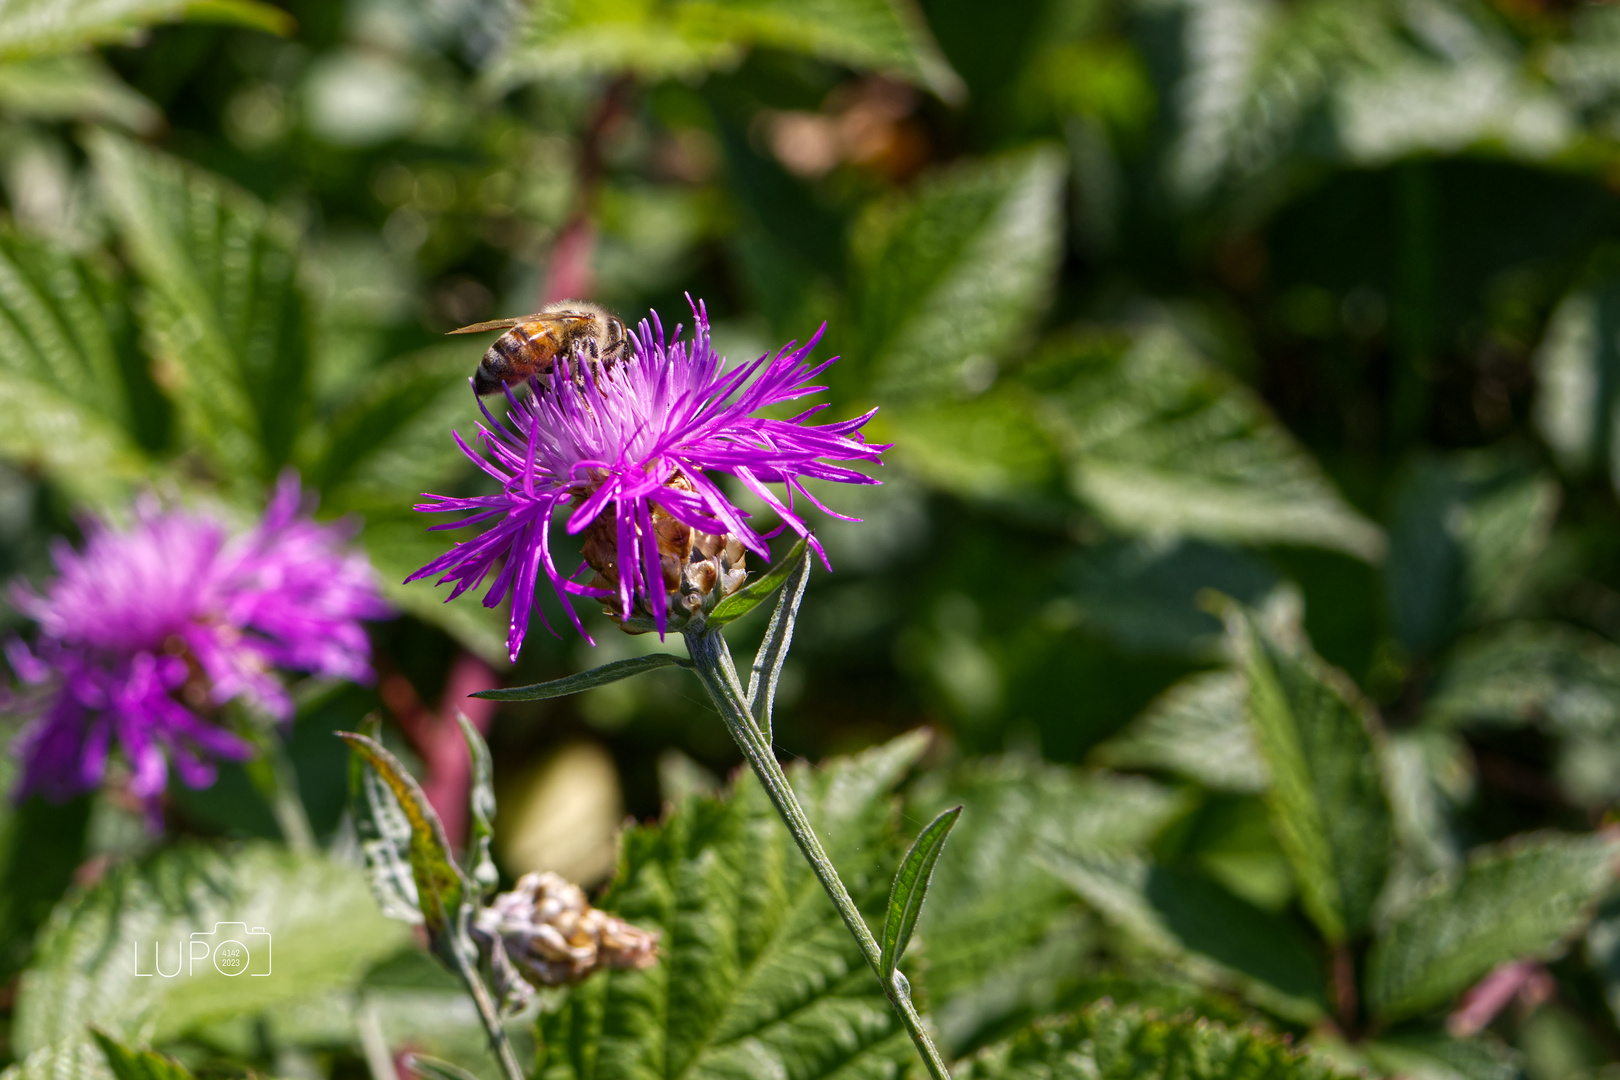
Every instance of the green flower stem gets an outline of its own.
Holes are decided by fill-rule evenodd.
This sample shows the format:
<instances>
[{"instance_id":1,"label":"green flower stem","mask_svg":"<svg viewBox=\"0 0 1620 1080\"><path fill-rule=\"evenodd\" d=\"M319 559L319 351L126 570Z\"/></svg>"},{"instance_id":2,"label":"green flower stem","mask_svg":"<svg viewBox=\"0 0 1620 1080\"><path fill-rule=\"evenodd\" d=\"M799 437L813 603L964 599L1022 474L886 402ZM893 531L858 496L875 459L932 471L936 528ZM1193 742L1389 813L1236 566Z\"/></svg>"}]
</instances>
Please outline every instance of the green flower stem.
<instances>
[{"instance_id":1,"label":"green flower stem","mask_svg":"<svg viewBox=\"0 0 1620 1080\"><path fill-rule=\"evenodd\" d=\"M500 1021L498 1010L478 970L474 949L466 930L466 913L465 908L460 923L452 932L453 940L447 943L454 959L457 971L473 999L486 1033L492 1053L496 1056L507 1080L527 1080L517 1060L509 1039Z\"/></svg>"},{"instance_id":2,"label":"green flower stem","mask_svg":"<svg viewBox=\"0 0 1620 1080\"><path fill-rule=\"evenodd\" d=\"M893 983L882 976L880 947L811 827L768 741L764 738L748 706L728 648L718 629L705 632L700 629L684 633L695 671L778 812L857 943L910 1036L934 1080L950 1080L948 1070L912 1002L905 981L897 972Z\"/></svg>"},{"instance_id":3,"label":"green flower stem","mask_svg":"<svg viewBox=\"0 0 1620 1080\"><path fill-rule=\"evenodd\" d=\"M318 848L299 790L295 769L278 734L250 722L242 726L259 752L245 767L250 780L268 803L288 848L300 854L313 854Z\"/></svg>"}]
</instances>

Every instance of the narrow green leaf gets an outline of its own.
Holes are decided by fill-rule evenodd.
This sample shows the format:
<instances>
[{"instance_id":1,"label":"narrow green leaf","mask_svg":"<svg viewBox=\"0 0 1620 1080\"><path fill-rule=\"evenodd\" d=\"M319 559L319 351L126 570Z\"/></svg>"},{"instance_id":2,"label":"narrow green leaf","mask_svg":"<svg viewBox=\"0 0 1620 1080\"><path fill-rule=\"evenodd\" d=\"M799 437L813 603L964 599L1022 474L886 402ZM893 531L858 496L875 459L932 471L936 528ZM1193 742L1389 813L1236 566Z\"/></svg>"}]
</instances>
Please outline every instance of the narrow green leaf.
<instances>
[{"instance_id":1,"label":"narrow green leaf","mask_svg":"<svg viewBox=\"0 0 1620 1080\"><path fill-rule=\"evenodd\" d=\"M1015 354L1026 341L1049 297L1062 247L1063 158L1054 149L1044 147L1008 156L960 165L929 180L906 198L876 205L856 229L856 296L862 345L873 395L899 408L983 391L994 378L997 365Z\"/></svg>"},{"instance_id":2,"label":"narrow green leaf","mask_svg":"<svg viewBox=\"0 0 1620 1080\"><path fill-rule=\"evenodd\" d=\"M192 1076L189 1070L172 1058L149 1051L131 1050L98 1028L91 1028L91 1034L105 1056L109 1066L117 1080L191 1080Z\"/></svg>"},{"instance_id":3,"label":"narrow green leaf","mask_svg":"<svg viewBox=\"0 0 1620 1080\"><path fill-rule=\"evenodd\" d=\"M283 35L290 33L294 25L290 15L268 4L247 0L56 0L47 4L33 0L0 0L0 59L77 52L97 45L129 42L146 25L189 19L232 23Z\"/></svg>"},{"instance_id":4,"label":"narrow green leaf","mask_svg":"<svg viewBox=\"0 0 1620 1080\"><path fill-rule=\"evenodd\" d=\"M1331 1080L1352 1075L1325 1058L1301 1050L1282 1037L1248 1026L1232 1027L1189 1016L1166 1019L1158 1013L1100 1003L1075 1014L1072 1018L1041 1022L1012 1039L990 1048L953 1068L956 1080L1094 1080L1098 1077L1138 1080Z\"/></svg>"},{"instance_id":5,"label":"narrow green leaf","mask_svg":"<svg viewBox=\"0 0 1620 1080\"><path fill-rule=\"evenodd\" d=\"M1241 666L1248 681L1248 713L1272 781L1267 793L1275 831L1294 868L1305 909L1329 941L1339 942L1364 930L1389 870L1393 837L1392 815L1384 787L1373 719L1346 676L1331 669L1305 647L1297 655L1282 648L1244 612L1234 609L1230 616Z\"/></svg>"},{"instance_id":6,"label":"narrow green leaf","mask_svg":"<svg viewBox=\"0 0 1620 1080\"><path fill-rule=\"evenodd\" d=\"M418 1053L407 1053L403 1059L404 1067L425 1080L480 1080L475 1075L456 1065L440 1058Z\"/></svg>"},{"instance_id":7,"label":"narrow green leaf","mask_svg":"<svg viewBox=\"0 0 1620 1080\"><path fill-rule=\"evenodd\" d=\"M496 804L493 788L493 764L488 746L478 729L466 715L458 710L457 720L467 745L472 766L469 784L469 800L468 875L486 900L495 890L500 880L490 853Z\"/></svg>"},{"instance_id":8,"label":"narrow green leaf","mask_svg":"<svg viewBox=\"0 0 1620 1080\"><path fill-rule=\"evenodd\" d=\"M1387 1020L1410 1016L1443 1006L1496 966L1518 958L1548 959L1560 953L1566 940L1585 926L1597 901L1613 884L1620 851L1620 838L1605 834L1578 837L1546 834L1519 838L1475 854L1455 883L1443 883L1392 919L1387 929L1375 942L1368 959L1367 1000L1372 1013Z\"/></svg>"},{"instance_id":9,"label":"narrow green leaf","mask_svg":"<svg viewBox=\"0 0 1620 1080\"><path fill-rule=\"evenodd\" d=\"M892 976L909 943L924 903L934 868L949 833L961 814L963 807L959 805L941 813L921 831L899 866L891 886L886 917L881 939L881 966L884 977Z\"/></svg>"},{"instance_id":10,"label":"narrow green leaf","mask_svg":"<svg viewBox=\"0 0 1620 1080\"><path fill-rule=\"evenodd\" d=\"M705 621L710 628L721 627L744 616L773 595L788 579L798 567L799 563L808 559L809 546L806 540L800 539L787 554L763 574L717 604Z\"/></svg>"},{"instance_id":11,"label":"narrow green leaf","mask_svg":"<svg viewBox=\"0 0 1620 1080\"><path fill-rule=\"evenodd\" d=\"M469 893L469 884L454 860L442 823L415 779L393 755L374 739L357 733L340 731L336 735L342 739L379 774L392 793L410 824L409 856L419 900L419 907L431 937L437 945L447 943L454 930L461 906Z\"/></svg>"},{"instance_id":12,"label":"narrow green leaf","mask_svg":"<svg viewBox=\"0 0 1620 1080\"><path fill-rule=\"evenodd\" d=\"M423 922L421 903L410 861L411 823L379 772L356 753L349 760L349 807L368 872L373 893L383 913L391 918L414 924ZM367 724L367 734L375 739L380 726L379 720L374 714Z\"/></svg>"},{"instance_id":13,"label":"narrow green leaf","mask_svg":"<svg viewBox=\"0 0 1620 1080\"><path fill-rule=\"evenodd\" d=\"M519 701L542 700L571 695L650 671L672 666L690 667L691 661L666 653L654 653L612 662L589 671L542 683L521 687L479 691L470 696L495 701Z\"/></svg>"},{"instance_id":14,"label":"narrow green leaf","mask_svg":"<svg viewBox=\"0 0 1620 1080\"><path fill-rule=\"evenodd\" d=\"M768 744L772 737L772 715L775 693L792 641L797 612L805 591L813 560L804 557L782 591L763 639L752 662L746 702Z\"/></svg>"}]
</instances>

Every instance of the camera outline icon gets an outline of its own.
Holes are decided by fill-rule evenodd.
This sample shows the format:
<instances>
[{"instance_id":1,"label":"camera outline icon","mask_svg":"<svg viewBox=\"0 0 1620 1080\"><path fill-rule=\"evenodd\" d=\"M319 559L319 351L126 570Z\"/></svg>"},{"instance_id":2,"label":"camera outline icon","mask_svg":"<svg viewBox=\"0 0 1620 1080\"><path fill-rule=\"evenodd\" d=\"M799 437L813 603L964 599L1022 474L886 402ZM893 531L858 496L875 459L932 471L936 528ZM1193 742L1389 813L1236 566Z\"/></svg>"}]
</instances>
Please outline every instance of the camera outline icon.
<instances>
[{"instance_id":1,"label":"camera outline icon","mask_svg":"<svg viewBox=\"0 0 1620 1080\"><path fill-rule=\"evenodd\" d=\"M229 978L245 974L254 977L268 977L272 972L272 943L270 933L262 927L249 928L245 922L217 921L212 931L192 931L188 943L188 974L195 974L197 962L212 959L214 969Z\"/></svg>"}]
</instances>

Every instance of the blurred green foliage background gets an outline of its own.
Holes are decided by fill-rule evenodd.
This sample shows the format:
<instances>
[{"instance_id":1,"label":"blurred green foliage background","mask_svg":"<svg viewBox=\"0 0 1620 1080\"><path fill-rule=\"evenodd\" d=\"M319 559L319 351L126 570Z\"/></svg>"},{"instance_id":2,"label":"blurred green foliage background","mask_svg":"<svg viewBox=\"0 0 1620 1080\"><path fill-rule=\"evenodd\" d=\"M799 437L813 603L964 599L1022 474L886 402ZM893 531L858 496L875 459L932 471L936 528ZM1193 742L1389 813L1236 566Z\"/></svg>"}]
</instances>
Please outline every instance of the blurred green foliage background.
<instances>
[{"instance_id":1,"label":"blurred green foliage background","mask_svg":"<svg viewBox=\"0 0 1620 1080\"><path fill-rule=\"evenodd\" d=\"M478 417L467 381L487 342L443 333L571 295L687 323L686 294L707 302L721 351L741 361L826 326L832 416L881 406L870 436L894 444L877 488L826 494L864 524L821 527L836 572L813 576L775 715L778 751L803 760L859 751L926 723L938 735L907 793L901 832L965 797L963 824L925 930L935 1014L953 1053L971 1052L1034 1016L1103 994L1304 1033L1374 1071L1440 1078L1593 1078L1620 1068L1620 903L1603 872L1620 768L1620 8L1555 0L681 0L102 0L0 0L0 578L43 579L49 541L151 489L250 517L287 464L321 493L321 516L351 515L401 617L375 627L377 685L307 688L291 748L319 832L338 829L347 757L329 733L380 707L398 744L454 792L445 712L473 688L538 681L670 644L591 623L599 646L533 633L518 665L503 662L504 613L399 582L448 542L409 509L418 492L473 491L482 481L449 438ZM726 778L741 758L692 683L663 671L571 699L504 708L491 718L506 874L549 865L598 883L613 870L615 830ZM154 847L108 795L89 806L22 806L6 823L0 969L17 972L75 868ZM237 769L211 790L171 792L174 833L202 838L274 837L274 820ZM213 1032L205 1054L290 1075L316 1068L296 1038ZM1455 939L1425 923L1421 895L1465 922L1466 957L1438 974L1418 945ZM1458 997L1497 965L1528 956L1493 1009ZM1037 870L1029 838L1074 827L1069 860ZM1550 827L1577 837L1489 844ZM323 1065L357 1069L357 1043ZM1297 758L1309 792L1276 772ZM5 633L25 624L0 598Z\"/></svg>"}]
</instances>

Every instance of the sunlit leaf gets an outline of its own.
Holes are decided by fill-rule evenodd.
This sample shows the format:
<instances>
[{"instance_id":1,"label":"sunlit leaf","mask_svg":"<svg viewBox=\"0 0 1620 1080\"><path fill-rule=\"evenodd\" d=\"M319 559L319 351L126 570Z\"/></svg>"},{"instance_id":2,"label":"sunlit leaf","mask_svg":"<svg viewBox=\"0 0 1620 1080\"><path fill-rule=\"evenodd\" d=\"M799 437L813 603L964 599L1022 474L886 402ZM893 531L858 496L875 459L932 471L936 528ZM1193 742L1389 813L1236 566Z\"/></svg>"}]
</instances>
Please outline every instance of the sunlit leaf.
<instances>
[{"instance_id":1,"label":"sunlit leaf","mask_svg":"<svg viewBox=\"0 0 1620 1080\"><path fill-rule=\"evenodd\" d=\"M1139 1080L1325 1080L1351 1075L1325 1059L1305 1053L1280 1037L1249 1028L1232 1028L1189 1017L1166 1019L1155 1011L1146 1012L1103 1004L1086 1009L1069 1019L1044 1022L1015 1038L957 1065L952 1074L960 1080L1093 1080L1097 1077Z\"/></svg>"},{"instance_id":2,"label":"sunlit leaf","mask_svg":"<svg viewBox=\"0 0 1620 1080\"><path fill-rule=\"evenodd\" d=\"M1345 502L1311 458L1294 441L1254 393L1197 354L1188 341L1170 328L1156 327L1130 335L1098 334L1060 339L1047 347L1022 380L1045 397L1044 413L1068 458L1072 491L1113 527L1132 533L1172 534L1235 542L1295 544L1324 547L1371 560L1384 548L1381 532Z\"/></svg>"},{"instance_id":3,"label":"sunlit leaf","mask_svg":"<svg viewBox=\"0 0 1620 1080\"><path fill-rule=\"evenodd\" d=\"M360 755L353 754L349 763L349 808L369 876L373 894L382 912L390 918L414 924L423 922L420 899L410 861L412 830L411 822L380 773L368 765ZM375 716L368 726L370 735L375 738L380 725Z\"/></svg>"},{"instance_id":4,"label":"sunlit leaf","mask_svg":"<svg viewBox=\"0 0 1620 1080\"><path fill-rule=\"evenodd\" d=\"M374 739L352 732L337 732L338 736L381 777L396 800L410 826L409 856L421 913L431 938L439 948L453 937L461 906L467 897L469 885L455 861L442 823L417 782L397 759Z\"/></svg>"},{"instance_id":5,"label":"sunlit leaf","mask_svg":"<svg viewBox=\"0 0 1620 1080\"><path fill-rule=\"evenodd\" d=\"M252 481L269 482L289 459L306 408L308 347L303 300L297 280L299 254L295 235L256 201L215 177L100 130L87 140L100 185L149 297L143 321L158 352L164 384L172 390L187 429L207 450L221 476L252 496Z\"/></svg>"},{"instance_id":6,"label":"sunlit leaf","mask_svg":"<svg viewBox=\"0 0 1620 1080\"><path fill-rule=\"evenodd\" d=\"M1375 1015L1390 1020L1441 1007L1499 964L1521 958L1547 959L1561 952L1564 941L1584 928L1598 899L1612 886L1620 840L1610 835L1571 836L1546 834L1521 837L1475 855L1455 882L1443 882L1392 919L1368 956L1367 1001Z\"/></svg>"},{"instance_id":7,"label":"sunlit leaf","mask_svg":"<svg viewBox=\"0 0 1620 1080\"><path fill-rule=\"evenodd\" d=\"M86 1025L94 1024L118 1038L139 1036L162 1042L218 1019L245 1016L325 990L354 985L369 966L409 945L409 931L379 914L361 873L323 857L298 856L267 843L227 849L171 847L145 863L116 866L103 881L60 906L41 936L36 955L19 984L14 1035L19 1055L73 1040L89 1041ZM189 943L195 933L217 941L237 937L248 947L252 960L248 972L230 977L215 970L207 953L193 963ZM189 967L174 978L156 976L156 963L173 972L182 962Z\"/></svg>"},{"instance_id":8,"label":"sunlit leaf","mask_svg":"<svg viewBox=\"0 0 1620 1080\"><path fill-rule=\"evenodd\" d=\"M1559 502L1558 485L1548 477L1489 458L1474 456L1420 461L1412 468L1396 493L1386 574L1389 601L1396 628L1404 643L1415 651L1428 651L1444 643L1472 618L1509 611L1522 588L1528 569L1545 546Z\"/></svg>"},{"instance_id":9,"label":"sunlit leaf","mask_svg":"<svg viewBox=\"0 0 1620 1080\"><path fill-rule=\"evenodd\" d=\"M1242 613L1231 613L1235 643L1248 687L1249 716L1272 781L1267 793L1276 833L1292 863L1306 911L1329 941L1342 941L1366 928L1391 863L1393 824L1375 738L1374 721L1347 678L1307 651L1290 652Z\"/></svg>"},{"instance_id":10,"label":"sunlit leaf","mask_svg":"<svg viewBox=\"0 0 1620 1080\"><path fill-rule=\"evenodd\" d=\"M1266 911L1238 897L1213 880L1193 872L1154 864L1140 857L1086 854L1049 847L1038 854L1038 861L1107 920L1157 954L1175 960L1193 976L1234 987L1260 1005L1295 1021L1309 1021L1323 1013L1323 974L1306 937Z\"/></svg>"},{"instance_id":11,"label":"sunlit leaf","mask_svg":"<svg viewBox=\"0 0 1620 1080\"><path fill-rule=\"evenodd\" d=\"M885 1077L916 1054L853 940L750 772L743 774L734 791L718 801L695 795L678 805L662 825L633 827L625 833L619 871L601 906L662 936L660 962L647 970L602 972L572 991L559 1012L542 1015L542 1080L584 1080L599 1068L672 1070L689 1077L772 1076L801 1080L827 1075ZM817 770L789 770L799 798L852 895L868 912L882 912L890 868L901 854L891 789L927 745L924 736L910 735L852 758L831 760Z\"/></svg>"},{"instance_id":12,"label":"sunlit leaf","mask_svg":"<svg viewBox=\"0 0 1620 1080\"><path fill-rule=\"evenodd\" d=\"M1247 685L1240 672L1211 672L1191 676L1167 690L1124 730L1098 747L1092 757L1098 764L1127 769L1161 769L1192 779L1212 789L1239 792L1257 792L1265 789L1269 776L1247 716Z\"/></svg>"},{"instance_id":13,"label":"sunlit leaf","mask_svg":"<svg viewBox=\"0 0 1620 1080\"><path fill-rule=\"evenodd\" d=\"M156 106L117 77L103 62L91 55L70 55L0 63L0 113L50 120L72 119L109 122L140 132L149 132L158 126L162 117Z\"/></svg>"},{"instance_id":14,"label":"sunlit leaf","mask_svg":"<svg viewBox=\"0 0 1620 1080\"><path fill-rule=\"evenodd\" d=\"M1024 1017L1051 1011L1055 997L1081 975L1082 951L1089 939L1071 893L1031 858L1032 851L1048 845L1095 853L1140 852L1187 807L1182 795L1150 781L1015 758L981 758L920 778L907 803L908 818L921 824L953 805L963 805L963 814L936 869L917 932L927 951L926 984L941 1044L955 1054Z\"/></svg>"},{"instance_id":15,"label":"sunlit leaf","mask_svg":"<svg viewBox=\"0 0 1620 1080\"><path fill-rule=\"evenodd\" d=\"M942 812L920 832L903 859L892 883L883 931L879 939L882 958L881 967L886 975L891 974L905 953L924 905L933 871L951 829L960 817L962 807L958 806Z\"/></svg>"},{"instance_id":16,"label":"sunlit leaf","mask_svg":"<svg viewBox=\"0 0 1620 1080\"><path fill-rule=\"evenodd\" d=\"M1030 340L1034 320L1049 298L1061 248L1060 214L1064 166L1058 151L1043 148L963 165L934 177L902 202L879 204L856 229L857 303L862 350L874 395L897 407L984 389L995 376L996 368Z\"/></svg>"},{"instance_id":17,"label":"sunlit leaf","mask_svg":"<svg viewBox=\"0 0 1620 1080\"><path fill-rule=\"evenodd\" d=\"M510 46L496 60L492 72L498 82L509 83L525 79L557 79L596 74L631 74L650 80L671 77L691 79L712 70L733 68L751 45L763 45L886 74L929 88L947 98L960 97L961 85L914 11L894 0L816 0L812 3L791 3L780 0L623 0L610 4L588 4L578 0L549 0L533 5Z\"/></svg>"},{"instance_id":18,"label":"sunlit leaf","mask_svg":"<svg viewBox=\"0 0 1620 1080\"><path fill-rule=\"evenodd\" d=\"M80 260L43 243L0 228L0 455L40 468L72 494L96 506L121 508L133 488L152 468L135 441L126 374L133 343L122 307L127 301L105 277Z\"/></svg>"},{"instance_id":19,"label":"sunlit leaf","mask_svg":"<svg viewBox=\"0 0 1620 1080\"><path fill-rule=\"evenodd\" d=\"M456 715L471 761L468 797L469 804L468 875L486 899L495 889L499 881L499 874L489 853L494 830L493 822L496 812L496 801L493 788L493 763L488 746L479 730L465 714L459 711Z\"/></svg>"},{"instance_id":20,"label":"sunlit leaf","mask_svg":"<svg viewBox=\"0 0 1620 1080\"><path fill-rule=\"evenodd\" d=\"M119 1080L191 1080L191 1072L174 1059L150 1051L132 1050L99 1030L91 1029L95 1042L105 1056L113 1075Z\"/></svg>"},{"instance_id":21,"label":"sunlit leaf","mask_svg":"<svg viewBox=\"0 0 1620 1080\"><path fill-rule=\"evenodd\" d=\"M289 34L294 23L284 11L256 0L0 0L0 59L75 52L95 45L130 42L144 26L187 19L231 23L279 34Z\"/></svg>"}]
</instances>

